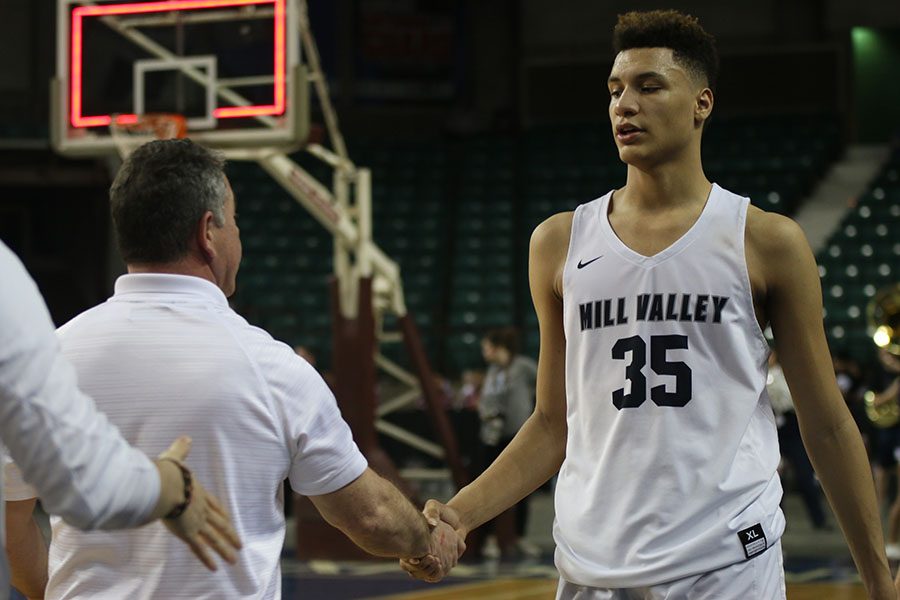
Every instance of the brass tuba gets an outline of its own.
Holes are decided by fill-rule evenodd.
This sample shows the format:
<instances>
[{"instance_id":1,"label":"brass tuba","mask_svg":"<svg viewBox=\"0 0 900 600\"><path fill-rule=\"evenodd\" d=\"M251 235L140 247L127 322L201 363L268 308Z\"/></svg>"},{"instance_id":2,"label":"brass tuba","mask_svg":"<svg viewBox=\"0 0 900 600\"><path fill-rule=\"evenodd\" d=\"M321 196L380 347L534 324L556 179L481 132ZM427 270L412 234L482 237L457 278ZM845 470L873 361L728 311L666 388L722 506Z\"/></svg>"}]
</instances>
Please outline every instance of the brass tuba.
<instances>
[{"instance_id":1,"label":"brass tuba","mask_svg":"<svg viewBox=\"0 0 900 600\"><path fill-rule=\"evenodd\" d=\"M875 345L900 359L900 283L895 283L878 291L867 307L867 317L870 331ZM895 399L876 406L875 399L876 394L872 390L865 392L864 399L866 414L876 427L885 428L894 426L900 419L900 406Z\"/></svg>"}]
</instances>

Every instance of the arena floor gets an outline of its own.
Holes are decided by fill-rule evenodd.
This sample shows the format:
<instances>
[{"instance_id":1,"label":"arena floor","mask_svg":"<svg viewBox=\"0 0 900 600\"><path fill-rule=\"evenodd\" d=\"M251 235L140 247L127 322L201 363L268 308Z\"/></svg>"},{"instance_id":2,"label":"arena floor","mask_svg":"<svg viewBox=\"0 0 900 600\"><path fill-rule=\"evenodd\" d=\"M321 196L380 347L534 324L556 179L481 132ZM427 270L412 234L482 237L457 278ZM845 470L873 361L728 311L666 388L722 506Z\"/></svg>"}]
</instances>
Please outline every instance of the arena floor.
<instances>
[{"instance_id":1,"label":"arena floor","mask_svg":"<svg viewBox=\"0 0 900 600\"><path fill-rule=\"evenodd\" d=\"M532 516L529 526L528 539L543 549L543 557L512 563L489 561L476 565L461 564L447 580L434 586L413 580L399 570L394 562L341 563L329 561L314 561L302 563L290 558L291 550L286 550L283 565L283 595L284 599L321 600L552 600L555 596L557 574L552 561L552 540L550 536L552 517L552 499L549 493L539 493L532 501ZM836 526L831 525L827 530L814 530L809 525L802 505L797 497L788 494L785 505L789 526L783 539L789 600L863 600L865 596L842 536Z\"/></svg>"},{"instance_id":2,"label":"arena floor","mask_svg":"<svg viewBox=\"0 0 900 600\"><path fill-rule=\"evenodd\" d=\"M557 577L552 558L553 544L550 531L553 517L552 496L547 492L539 492L533 497L527 539L542 549L542 557L515 562L487 561L481 563L459 565L447 579L438 584L428 584L412 579L400 570L395 561L340 562L319 560L302 562L293 558L293 535L288 535L282 562L284 600L552 600L555 596ZM829 514L829 527L825 530L813 530L809 524L799 497L789 494L784 504L788 525L783 541L787 587L789 600L863 600L865 595L842 536ZM12 600L23 600L21 596L13 593ZM289 531L293 531L293 523L289 521Z\"/></svg>"}]
</instances>

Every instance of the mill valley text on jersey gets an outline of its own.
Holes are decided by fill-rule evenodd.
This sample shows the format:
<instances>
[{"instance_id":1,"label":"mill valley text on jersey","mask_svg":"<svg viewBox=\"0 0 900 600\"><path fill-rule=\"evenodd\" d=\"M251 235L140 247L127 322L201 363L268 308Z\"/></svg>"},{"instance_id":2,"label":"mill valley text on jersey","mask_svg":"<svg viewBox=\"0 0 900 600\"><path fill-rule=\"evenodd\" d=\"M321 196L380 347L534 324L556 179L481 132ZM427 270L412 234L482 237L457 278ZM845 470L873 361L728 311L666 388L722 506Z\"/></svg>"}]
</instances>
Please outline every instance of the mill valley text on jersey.
<instances>
[{"instance_id":1,"label":"mill valley text on jersey","mask_svg":"<svg viewBox=\"0 0 900 600\"><path fill-rule=\"evenodd\" d=\"M579 304L581 331L630 323L631 318L637 321L679 321L721 323L722 315L728 303L729 297L706 294L682 293L643 293L632 298L624 297L599 299Z\"/></svg>"}]
</instances>

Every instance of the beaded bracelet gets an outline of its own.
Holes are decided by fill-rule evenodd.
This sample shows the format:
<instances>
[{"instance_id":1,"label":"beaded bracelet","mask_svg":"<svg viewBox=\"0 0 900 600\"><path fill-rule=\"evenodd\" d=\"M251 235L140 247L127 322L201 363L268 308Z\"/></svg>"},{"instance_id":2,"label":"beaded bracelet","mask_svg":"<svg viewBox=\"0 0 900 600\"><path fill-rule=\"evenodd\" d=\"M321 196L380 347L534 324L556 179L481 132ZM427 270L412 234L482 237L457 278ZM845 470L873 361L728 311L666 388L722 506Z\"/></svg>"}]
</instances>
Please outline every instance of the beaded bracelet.
<instances>
[{"instance_id":1,"label":"beaded bracelet","mask_svg":"<svg viewBox=\"0 0 900 600\"><path fill-rule=\"evenodd\" d=\"M167 457L159 459L169 461L176 465L180 470L182 475L184 486L184 501L180 504L174 507L169 513L164 516L165 519L174 519L182 515L188 507L191 501L193 487L191 471L181 462L173 458Z\"/></svg>"}]
</instances>

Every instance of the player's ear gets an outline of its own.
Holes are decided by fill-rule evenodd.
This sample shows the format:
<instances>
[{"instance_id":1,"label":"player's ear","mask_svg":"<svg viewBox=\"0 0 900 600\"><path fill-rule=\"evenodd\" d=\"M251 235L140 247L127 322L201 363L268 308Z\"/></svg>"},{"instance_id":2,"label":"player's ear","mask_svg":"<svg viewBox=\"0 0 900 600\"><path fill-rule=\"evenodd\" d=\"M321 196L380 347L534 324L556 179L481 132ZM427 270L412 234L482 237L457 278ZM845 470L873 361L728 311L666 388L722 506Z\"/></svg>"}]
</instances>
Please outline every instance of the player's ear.
<instances>
[{"instance_id":1,"label":"player's ear","mask_svg":"<svg viewBox=\"0 0 900 600\"><path fill-rule=\"evenodd\" d=\"M704 87L697 95L695 101L694 116L695 124L698 126L702 126L704 122L708 119L712 111L714 103L713 91L709 87Z\"/></svg>"}]
</instances>

